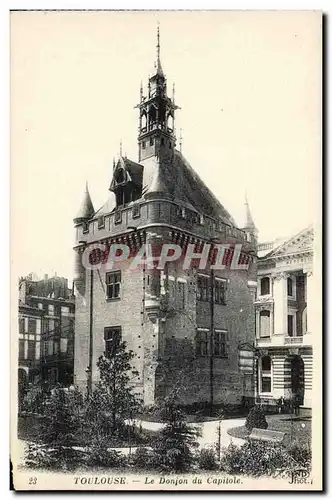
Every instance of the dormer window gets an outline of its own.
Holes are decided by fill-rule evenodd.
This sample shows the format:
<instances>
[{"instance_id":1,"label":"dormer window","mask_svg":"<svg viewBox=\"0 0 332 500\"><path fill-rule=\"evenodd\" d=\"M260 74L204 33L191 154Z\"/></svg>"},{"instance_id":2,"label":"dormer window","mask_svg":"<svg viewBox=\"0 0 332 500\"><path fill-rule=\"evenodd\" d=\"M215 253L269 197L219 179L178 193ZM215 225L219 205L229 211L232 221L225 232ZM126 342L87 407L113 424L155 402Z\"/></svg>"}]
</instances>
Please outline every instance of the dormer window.
<instances>
[{"instance_id":1,"label":"dormer window","mask_svg":"<svg viewBox=\"0 0 332 500\"><path fill-rule=\"evenodd\" d=\"M104 215L103 215L99 217L98 220L98 229L101 229L105 227L105 219Z\"/></svg>"},{"instance_id":2,"label":"dormer window","mask_svg":"<svg viewBox=\"0 0 332 500\"><path fill-rule=\"evenodd\" d=\"M132 209L132 216L133 218L137 218L140 217L140 205L134 205Z\"/></svg>"},{"instance_id":3,"label":"dormer window","mask_svg":"<svg viewBox=\"0 0 332 500\"><path fill-rule=\"evenodd\" d=\"M122 221L122 212L119 210L115 212L114 217L114 223L116 224L120 224Z\"/></svg>"},{"instance_id":4,"label":"dormer window","mask_svg":"<svg viewBox=\"0 0 332 500\"><path fill-rule=\"evenodd\" d=\"M89 231L89 222L85 221L85 223L84 221L82 227L83 229L83 233L88 233Z\"/></svg>"},{"instance_id":5,"label":"dormer window","mask_svg":"<svg viewBox=\"0 0 332 500\"><path fill-rule=\"evenodd\" d=\"M120 168L121 169L118 169L115 176L115 181L116 179L117 184L121 184L125 182L126 180L126 175L124 170Z\"/></svg>"}]
</instances>

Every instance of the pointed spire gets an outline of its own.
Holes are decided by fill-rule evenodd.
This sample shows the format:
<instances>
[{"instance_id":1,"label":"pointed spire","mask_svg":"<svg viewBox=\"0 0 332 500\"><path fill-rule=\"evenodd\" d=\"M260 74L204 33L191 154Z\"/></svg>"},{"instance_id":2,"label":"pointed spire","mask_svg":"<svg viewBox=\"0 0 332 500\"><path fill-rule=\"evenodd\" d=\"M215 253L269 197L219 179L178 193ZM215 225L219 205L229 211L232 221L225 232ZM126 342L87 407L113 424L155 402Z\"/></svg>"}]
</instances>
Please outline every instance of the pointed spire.
<instances>
[{"instance_id":1,"label":"pointed spire","mask_svg":"<svg viewBox=\"0 0 332 500\"><path fill-rule=\"evenodd\" d=\"M115 171L116 165L115 158L113 155L113 173Z\"/></svg>"},{"instance_id":2,"label":"pointed spire","mask_svg":"<svg viewBox=\"0 0 332 500\"><path fill-rule=\"evenodd\" d=\"M179 143L179 147L181 154L182 152L182 138L183 140L182 133L182 128L180 128L180 132Z\"/></svg>"},{"instance_id":3,"label":"pointed spire","mask_svg":"<svg viewBox=\"0 0 332 500\"><path fill-rule=\"evenodd\" d=\"M245 223L244 228L251 231L251 232L256 233L257 231L257 229L253 220L253 219L249 205L247 195L247 193L245 193Z\"/></svg>"},{"instance_id":4,"label":"pointed spire","mask_svg":"<svg viewBox=\"0 0 332 500\"><path fill-rule=\"evenodd\" d=\"M173 83L172 94L172 101L174 105L175 103L175 83Z\"/></svg>"},{"instance_id":5,"label":"pointed spire","mask_svg":"<svg viewBox=\"0 0 332 500\"><path fill-rule=\"evenodd\" d=\"M122 139L120 139L120 143L119 152L120 157L122 157Z\"/></svg>"},{"instance_id":6,"label":"pointed spire","mask_svg":"<svg viewBox=\"0 0 332 500\"><path fill-rule=\"evenodd\" d=\"M157 74L162 75L163 75L163 72L160 60L160 34L159 23L158 21L157 30L157 47L156 45L157 53L156 63L155 65L157 70Z\"/></svg>"},{"instance_id":7,"label":"pointed spire","mask_svg":"<svg viewBox=\"0 0 332 500\"><path fill-rule=\"evenodd\" d=\"M82 202L79 210L74 220L74 222L79 222L83 220L89 219L93 216L95 212L91 199L88 187L88 183L86 182L85 190Z\"/></svg>"}]
</instances>

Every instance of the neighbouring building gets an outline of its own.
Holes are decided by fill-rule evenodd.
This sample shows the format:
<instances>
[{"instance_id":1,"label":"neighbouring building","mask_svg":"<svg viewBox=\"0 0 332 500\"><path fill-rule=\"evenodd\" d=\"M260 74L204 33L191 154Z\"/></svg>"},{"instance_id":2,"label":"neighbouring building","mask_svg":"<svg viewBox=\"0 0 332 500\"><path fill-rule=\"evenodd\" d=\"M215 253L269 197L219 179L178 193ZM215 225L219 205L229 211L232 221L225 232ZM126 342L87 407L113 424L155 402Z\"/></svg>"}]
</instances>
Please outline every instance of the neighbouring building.
<instances>
[{"instance_id":1,"label":"neighbouring building","mask_svg":"<svg viewBox=\"0 0 332 500\"><path fill-rule=\"evenodd\" d=\"M56 276L49 278L46 274L43 280L35 280L30 276L20 279L19 286L19 377L20 383L29 382L34 383L41 380L48 382L52 385L59 383L65 385L73 384L74 348L74 325L75 299L72 292L68 287L68 279Z\"/></svg>"},{"instance_id":2,"label":"neighbouring building","mask_svg":"<svg viewBox=\"0 0 332 500\"><path fill-rule=\"evenodd\" d=\"M257 393L260 399L272 402L282 397L289 400L297 396L301 404L306 407L311 407L312 396L313 336L315 332L314 323L314 306L315 302L313 268L313 245L314 233L313 228L309 227L289 239L258 244L258 281L257 296L255 304L256 314L256 344L258 352L258 381Z\"/></svg>"},{"instance_id":3,"label":"neighbouring building","mask_svg":"<svg viewBox=\"0 0 332 500\"><path fill-rule=\"evenodd\" d=\"M111 351L121 338L136 354L134 365L139 374L132 382L146 405L153 404L158 397L164 397L175 386L183 386L183 402L189 404L206 402L210 404L240 403L244 395L253 396L254 391L252 370L241 370L240 353L248 345L249 359L254 348L255 336L256 253L257 233L247 206L247 222L244 228L239 228L228 212L201 180L181 152L177 149L174 123L177 106L175 99L168 96L166 78L161 65L158 33L157 58L153 75L149 78L146 93L141 86L139 108L138 160L134 161L122 155L114 162L110 182L108 199L102 207L95 211L87 186L81 207L74 220L75 230L75 271L74 276L76 303L75 326L75 383L82 389L91 389L98 379L97 359L106 351ZM86 269L82 261L83 254L96 243L103 244L107 250L114 242L128 245L133 253L145 245L151 244L155 248L164 243L176 243L184 250L192 243L199 252L204 243L225 243L242 245L239 262L250 264L248 270L230 269L230 263L234 255L234 249L229 251L226 269L212 271L209 264L201 271L195 264L186 271L176 262L169 262L164 269L151 269L147 266L134 270L130 269L131 257L124 263L115 263L112 270L103 264L98 270ZM109 250L101 253L105 262Z\"/></svg>"}]
</instances>

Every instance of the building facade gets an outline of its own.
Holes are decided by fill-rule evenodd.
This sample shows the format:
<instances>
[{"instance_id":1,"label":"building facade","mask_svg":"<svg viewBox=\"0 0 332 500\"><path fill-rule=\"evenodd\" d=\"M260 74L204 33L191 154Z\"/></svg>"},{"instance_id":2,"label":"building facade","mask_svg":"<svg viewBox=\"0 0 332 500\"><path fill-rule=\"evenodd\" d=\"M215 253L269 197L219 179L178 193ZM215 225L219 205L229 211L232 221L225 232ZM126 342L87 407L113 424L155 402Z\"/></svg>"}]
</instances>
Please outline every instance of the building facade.
<instances>
[{"instance_id":1,"label":"building facade","mask_svg":"<svg viewBox=\"0 0 332 500\"><path fill-rule=\"evenodd\" d=\"M312 343L315 332L313 323L314 315L313 307L315 299L313 285L313 228L309 227L293 237L284 241L278 240L274 242L258 244L258 279L257 296L255 304L256 316L256 344L258 352L258 364L257 393L260 398L271 402L283 397L286 401L297 397L300 404L306 407L311 407L312 393L312 374L313 354Z\"/></svg>"},{"instance_id":2,"label":"building facade","mask_svg":"<svg viewBox=\"0 0 332 500\"><path fill-rule=\"evenodd\" d=\"M75 302L72 290L68 289L68 280L57 276L50 278L46 274L43 280L34 280L30 277L21 279L19 285L19 379L22 383L27 382L35 383L41 380L53 385L59 383L67 386L73 383L74 351L74 324Z\"/></svg>"},{"instance_id":3,"label":"building facade","mask_svg":"<svg viewBox=\"0 0 332 500\"><path fill-rule=\"evenodd\" d=\"M74 277L76 301L75 330L75 383L82 389L92 387L98 379L97 359L121 338L135 354L134 365L139 374L132 382L146 405L151 405L160 397L167 395L174 387L182 386L184 404L200 402L219 404L226 402L240 403L243 395L253 395L253 372L240 369L240 348L242 344L254 345L255 320L254 301L256 290L256 233L250 216L244 229L238 228L232 217L202 181L176 146L174 119L177 108L174 97L170 98L167 93L167 81L161 65L158 33L157 56L154 73L149 79L146 93L141 86L139 108L138 162L121 155L114 163L107 202L99 209L95 211L87 187L84 195L82 205L75 219L75 270ZM205 243L212 246L204 269L195 264L186 269L177 262L169 262L161 269L146 264L134 270L130 267L135 254L149 245L160 252L163 244L176 244L185 252L189 247L200 253ZM130 254L126 262L114 262L112 269L107 266L107 256L113 244L124 244L130 248ZM230 244L224 269L213 270L211 266L213 252L218 244ZM98 269L87 269L83 262L87 250L92 252L96 244L102 245L101 253L103 262ZM231 269L231 263L236 259L247 265L247 269ZM239 255L234 250L235 243L242 246Z\"/></svg>"}]
</instances>

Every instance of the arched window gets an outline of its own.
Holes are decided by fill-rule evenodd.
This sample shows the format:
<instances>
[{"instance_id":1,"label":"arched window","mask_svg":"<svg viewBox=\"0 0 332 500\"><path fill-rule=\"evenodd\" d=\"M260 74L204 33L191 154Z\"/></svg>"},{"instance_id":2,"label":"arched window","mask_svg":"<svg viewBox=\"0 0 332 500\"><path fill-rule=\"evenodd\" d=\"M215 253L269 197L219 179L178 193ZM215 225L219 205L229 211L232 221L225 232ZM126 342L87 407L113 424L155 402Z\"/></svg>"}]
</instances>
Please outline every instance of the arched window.
<instances>
[{"instance_id":1,"label":"arched window","mask_svg":"<svg viewBox=\"0 0 332 500\"><path fill-rule=\"evenodd\" d=\"M173 129L173 118L171 114L168 114L167 119L167 128L171 130Z\"/></svg>"},{"instance_id":2,"label":"arched window","mask_svg":"<svg viewBox=\"0 0 332 500\"><path fill-rule=\"evenodd\" d=\"M259 332L260 330L260 337L270 337L270 311L266 310L262 310L261 312L260 310L260 327Z\"/></svg>"},{"instance_id":3,"label":"arched window","mask_svg":"<svg viewBox=\"0 0 332 500\"><path fill-rule=\"evenodd\" d=\"M261 295L269 295L270 293L270 278L268 277L263 277L261 280Z\"/></svg>"},{"instance_id":4,"label":"arched window","mask_svg":"<svg viewBox=\"0 0 332 500\"><path fill-rule=\"evenodd\" d=\"M270 393L272 388L272 368L271 357L269 356L263 356L261 359L261 371L260 376L261 374L260 381L260 392L263 393Z\"/></svg>"}]
</instances>

